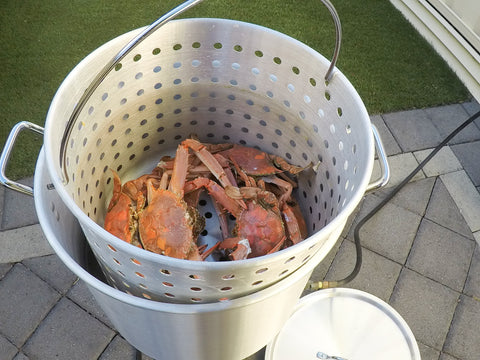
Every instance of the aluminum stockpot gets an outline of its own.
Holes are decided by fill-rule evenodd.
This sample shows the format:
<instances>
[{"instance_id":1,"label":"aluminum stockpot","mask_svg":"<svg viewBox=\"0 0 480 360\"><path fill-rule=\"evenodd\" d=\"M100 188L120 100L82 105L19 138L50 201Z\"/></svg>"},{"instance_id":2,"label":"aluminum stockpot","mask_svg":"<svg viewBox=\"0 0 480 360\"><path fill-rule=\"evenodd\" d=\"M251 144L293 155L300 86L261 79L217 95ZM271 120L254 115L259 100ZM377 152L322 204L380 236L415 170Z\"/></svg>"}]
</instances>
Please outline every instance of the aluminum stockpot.
<instances>
[{"instance_id":1,"label":"aluminum stockpot","mask_svg":"<svg viewBox=\"0 0 480 360\"><path fill-rule=\"evenodd\" d=\"M34 188L43 191L37 191L34 199L40 223L47 239L56 253L69 269L85 282L95 299L111 321L115 328L127 341L143 353L157 359L235 360L244 358L256 352L268 343L277 333L290 316L314 268L326 254L326 250L321 249L302 267L280 282L250 295L231 300L207 304L175 304L154 301L130 295L114 288L91 274L92 270L91 260L88 256L89 247L77 219L68 209L57 191L50 187L51 179L46 167L44 152L42 151L37 162ZM331 238L332 244L337 240Z\"/></svg>"}]
</instances>

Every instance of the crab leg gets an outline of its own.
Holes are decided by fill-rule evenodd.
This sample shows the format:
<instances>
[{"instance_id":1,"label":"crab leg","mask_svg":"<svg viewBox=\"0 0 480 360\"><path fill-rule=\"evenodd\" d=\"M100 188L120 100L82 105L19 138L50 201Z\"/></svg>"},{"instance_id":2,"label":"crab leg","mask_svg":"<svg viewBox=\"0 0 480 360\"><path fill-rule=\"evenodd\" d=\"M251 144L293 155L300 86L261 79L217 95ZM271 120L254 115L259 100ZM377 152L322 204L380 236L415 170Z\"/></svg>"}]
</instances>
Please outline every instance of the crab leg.
<instances>
[{"instance_id":1,"label":"crab leg","mask_svg":"<svg viewBox=\"0 0 480 360\"><path fill-rule=\"evenodd\" d=\"M293 187L291 183L280 178L276 176L265 176L261 178L263 181L277 185L280 188L284 190L283 194L279 196L279 203L281 207L286 201L287 201L291 198L291 194L293 190Z\"/></svg>"},{"instance_id":2,"label":"crab leg","mask_svg":"<svg viewBox=\"0 0 480 360\"><path fill-rule=\"evenodd\" d=\"M198 158L209 168L212 173L218 180L223 187L233 185L229 179L223 168L215 157L207 150L206 146L199 142L193 139L186 139L181 144L187 146L193 150Z\"/></svg>"},{"instance_id":3,"label":"crab leg","mask_svg":"<svg viewBox=\"0 0 480 360\"><path fill-rule=\"evenodd\" d=\"M182 144L177 148L176 155L172 175L168 188L171 191L180 198L183 198L184 192L183 187L184 189L185 180L187 175L188 165L188 158L189 156L187 147Z\"/></svg>"},{"instance_id":4,"label":"crab leg","mask_svg":"<svg viewBox=\"0 0 480 360\"><path fill-rule=\"evenodd\" d=\"M207 178L198 178L191 181L187 182L184 189L186 193L193 191L199 188L204 187L215 200L220 204L229 212L234 216L238 216L243 210L241 205L235 200L228 196L224 188L215 182Z\"/></svg>"}]
</instances>

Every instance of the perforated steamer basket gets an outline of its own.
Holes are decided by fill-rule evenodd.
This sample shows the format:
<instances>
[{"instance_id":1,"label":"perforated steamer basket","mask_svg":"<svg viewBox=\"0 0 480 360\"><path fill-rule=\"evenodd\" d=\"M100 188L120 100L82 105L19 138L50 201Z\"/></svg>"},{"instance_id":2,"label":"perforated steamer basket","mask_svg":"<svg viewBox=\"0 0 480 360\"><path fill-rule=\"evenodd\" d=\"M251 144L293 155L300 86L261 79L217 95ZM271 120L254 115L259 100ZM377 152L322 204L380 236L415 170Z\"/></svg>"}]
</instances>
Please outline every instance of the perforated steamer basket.
<instances>
[{"instance_id":1,"label":"perforated steamer basket","mask_svg":"<svg viewBox=\"0 0 480 360\"><path fill-rule=\"evenodd\" d=\"M371 124L365 108L355 89L341 72L335 69L329 82L324 80L331 63L320 54L298 41L276 31L244 22L220 19L187 19L168 22L145 38L104 77L81 109L77 104L102 67L144 29L139 29L115 38L93 52L77 65L60 86L52 102L47 116L44 135L45 156L53 186L79 222L109 282L119 290L153 300L184 303L212 302L240 297L263 289L290 275L310 260L319 250L333 247L350 215L368 187L374 160L374 143ZM314 167L300 174L295 192L308 226L309 237L301 243L276 253L252 259L232 262L198 262L171 258L149 252L121 241L103 229L103 221L112 191L112 168L126 181L151 171L162 156L173 155L178 144L193 133L202 141L215 143L230 142L253 146L286 158L290 163L303 166L313 163ZM199 211L207 217L206 228L198 242L212 245L220 239L219 227L207 198ZM76 110L77 116L73 124L68 121Z\"/></svg>"}]
</instances>

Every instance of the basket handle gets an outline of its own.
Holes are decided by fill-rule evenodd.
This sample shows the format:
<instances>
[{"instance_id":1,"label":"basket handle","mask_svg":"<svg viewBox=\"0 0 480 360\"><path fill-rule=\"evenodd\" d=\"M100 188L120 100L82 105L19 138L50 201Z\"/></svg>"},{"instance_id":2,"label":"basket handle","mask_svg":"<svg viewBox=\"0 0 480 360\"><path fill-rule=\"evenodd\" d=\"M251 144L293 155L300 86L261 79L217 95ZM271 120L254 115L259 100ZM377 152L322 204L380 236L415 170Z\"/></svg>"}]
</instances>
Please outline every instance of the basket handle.
<instances>
[{"instance_id":1,"label":"basket handle","mask_svg":"<svg viewBox=\"0 0 480 360\"><path fill-rule=\"evenodd\" d=\"M141 32L118 52L104 67L93 80L89 86L85 91L75 107L66 125L60 146L60 167L63 171L63 180L64 184L68 183L69 178L67 173L65 164L66 158L66 149L69 138L74 125L80 113L91 96L101 83L115 66L140 43L152 33L169 21L192 7L203 1L204 0L188 0L166 13Z\"/></svg>"},{"instance_id":2,"label":"basket handle","mask_svg":"<svg viewBox=\"0 0 480 360\"><path fill-rule=\"evenodd\" d=\"M60 167L63 171L63 180L64 184L68 183L69 178L66 169L66 149L69 138L74 125L80 113L93 93L114 67L143 40L160 27L183 12L203 1L204 0L188 0L181 4L162 16L145 29L120 50L105 66L94 79L85 91L74 109L67 123L60 145ZM320 0L327 8L331 14L334 22L336 33L336 39L334 53L328 70L325 76L325 81L330 81L333 76L340 49L341 39L341 24L337 11L329 0Z\"/></svg>"},{"instance_id":3,"label":"basket handle","mask_svg":"<svg viewBox=\"0 0 480 360\"><path fill-rule=\"evenodd\" d=\"M0 183L5 186L21 193L33 196L33 188L29 186L16 182L10 179L6 175L6 170L11 153L15 145L16 140L20 133L24 130L29 130L39 134L43 135L44 129L41 127L33 123L25 121L23 121L16 124L12 129L7 139L4 147L2 152L0 156Z\"/></svg>"},{"instance_id":4,"label":"basket handle","mask_svg":"<svg viewBox=\"0 0 480 360\"><path fill-rule=\"evenodd\" d=\"M332 3L328 0L320 0L326 6L330 13L333 19L335 28L336 36L335 46L334 51L330 65L325 76L325 80L328 82L331 80L334 74L334 71L340 50L342 34L341 25L340 19L336 10Z\"/></svg>"},{"instance_id":5,"label":"basket handle","mask_svg":"<svg viewBox=\"0 0 480 360\"><path fill-rule=\"evenodd\" d=\"M373 135L375 140L375 144L376 152L380 161L381 175L378 179L369 183L366 189L367 193L378 189L386 185L390 178L390 170L388 162L387 157L382 141L378 131L375 125L371 124Z\"/></svg>"}]
</instances>

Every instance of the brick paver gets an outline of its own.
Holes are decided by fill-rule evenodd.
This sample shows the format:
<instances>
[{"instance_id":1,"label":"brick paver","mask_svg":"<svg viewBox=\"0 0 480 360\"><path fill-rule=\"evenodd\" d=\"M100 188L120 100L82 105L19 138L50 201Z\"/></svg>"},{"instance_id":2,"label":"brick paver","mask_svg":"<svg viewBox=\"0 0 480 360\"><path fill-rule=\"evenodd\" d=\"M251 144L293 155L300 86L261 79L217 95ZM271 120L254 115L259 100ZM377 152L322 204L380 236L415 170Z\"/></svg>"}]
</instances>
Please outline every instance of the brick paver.
<instances>
[{"instance_id":1,"label":"brick paver","mask_svg":"<svg viewBox=\"0 0 480 360\"><path fill-rule=\"evenodd\" d=\"M475 324L480 323L480 200L478 191L476 162L480 140L480 120L452 142L425 170L420 173L362 228L363 263L358 277L346 286L366 291L391 304L407 322L415 335L423 360L476 360L480 351L480 332ZM135 360L135 350L115 329L82 280L70 271L51 250L38 225L32 199L0 187L0 246L0 359L11 360L46 359ZM401 181L454 126L465 119L459 119L480 110L477 102L372 116L386 145L392 172L392 180L386 188L368 195L352 215L337 244L312 274L312 280L338 280L349 273L355 261L353 227ZM251 356L247 360L261 360L265 354L263 350Z\"/></svg>"},{"instance_id":2,"label":"brick paver","mask_svg":"<svg viewBox=\"0 0 480 360\"><path fill-rule=\"evenodd\" d=\"M114 331L104 325L93 317L89 316L86 312L77 305L66 298L62 298L41 324L23 348L25 354L30 357L34 356L41 359L51 359L55 358L76 360L93 359L98 358L107 346L114 336Z\"/></svg>"}]
</instances>

